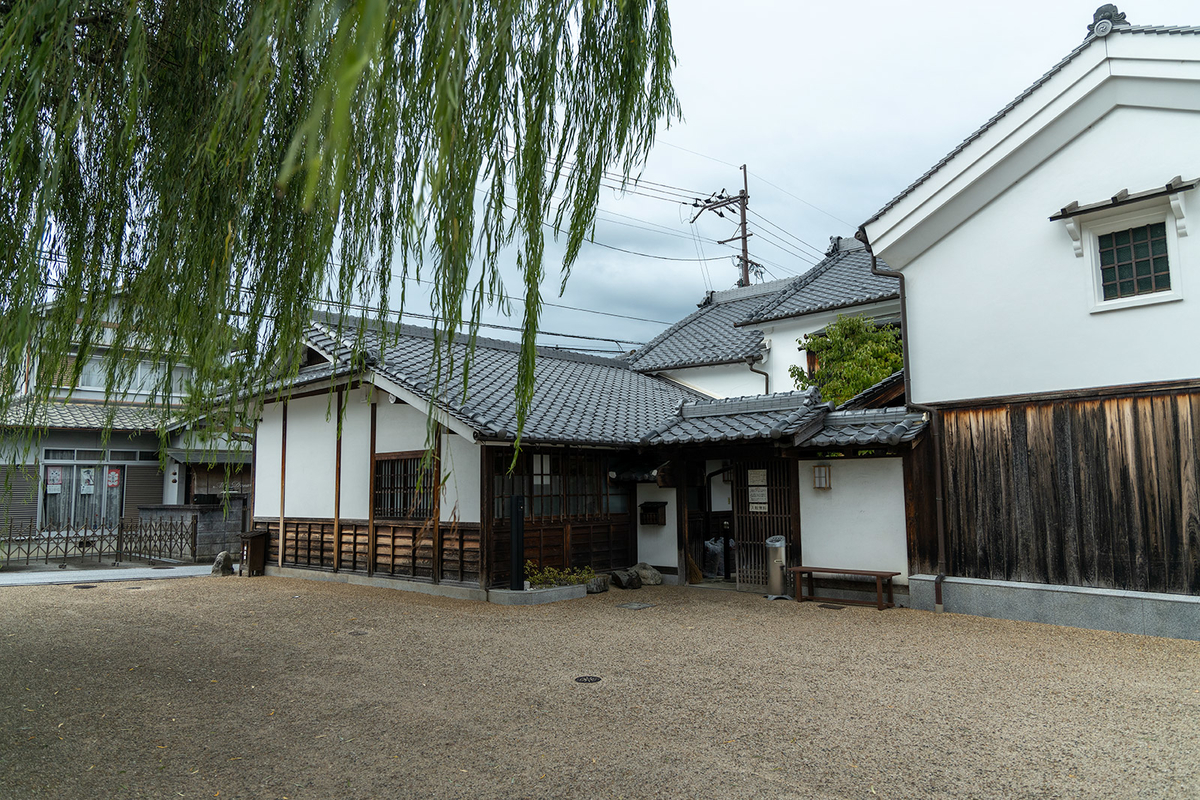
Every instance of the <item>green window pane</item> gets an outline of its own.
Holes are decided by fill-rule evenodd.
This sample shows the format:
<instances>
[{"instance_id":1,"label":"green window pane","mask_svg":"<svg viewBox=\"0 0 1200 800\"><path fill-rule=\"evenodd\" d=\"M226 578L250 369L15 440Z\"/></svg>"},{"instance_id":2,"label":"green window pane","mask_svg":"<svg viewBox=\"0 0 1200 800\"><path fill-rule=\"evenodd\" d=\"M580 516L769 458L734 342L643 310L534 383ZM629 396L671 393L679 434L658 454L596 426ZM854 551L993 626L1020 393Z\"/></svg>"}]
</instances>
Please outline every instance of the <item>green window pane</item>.
<instances>
[{"instance_id":1,"label":"green window pane","mask_svg":"<svg viewBox=\"0 0 1200 800\"><path fill-rule=\"evenodd\" d=\"M1116 267L1102 267L1102 279L1103 283L1108 284L1115 282L1116 278Z\"/></svg>"},{"instance_id":2,"label":"green window pane","mask_svg":"<svg viewBox=\"0 0 1200 800\"><path fill-rule=\"evenodd\" d=\"M1151 263L1148 261L1140 261L1135 263L1135 272L1138 278L1150 276L1152 274Z\"/></svg>"},{"instance_id":3,"label":"green window pane","mask_svg":"<svg viewBox=\"0 0 1200 800\"><path fill-rule=\"evenodd\" d=\"M1112 234L1104 234L1099 237L1099 246L1103 249L1109 249L1113 247L1113 238Z\"/></svg>"},{"instance_id":4,"label":"green window pane","mask_svg":"<svg viewBox=\"0 0 1200 800\"><path fill-rule=\"evenodd\" d=\"M1154 281L1152 277L1139 277L1137 281L1137 293L1139 294L1150 293L1154 291Z\"/></svg>"},{"instance_id":5,"label":"green window pane","mask_svg":"<svg viewBox=\"0 0 1200 800\"><path fill-rule=\"evenodd\" d=\"M1155 223L1147 226L1151 236L1156 237L1165 237L1165 223Z\"/></svg>"},{"instance_id":6,"label":"green window pane","mask_svg":"<svg viewBox=\"0 0 1200 800\"><path fill-rule=\"evenodd\" d=\"M1133 279L1133 271L1132 264L1126 263L1118 265L1118 276L1121 281Z\"/></svg>"},{"instance_id":7,"label":"green window pane","mask_svg":"<svg viewBox=\"0 0 1200 800\"><path fill-rule=\"evenodd\" d=\"M1165 239L1154 239L1151 243L1151 251L1153 255L1158 256L1162 255L1165 256L1167 252L1167 247Z\"/></svg>"},{"instance_id":8,"label":"green window pane","mask_svg":"<svg viewBox=\"0 0 1200 800\"><path fill-rule=\"evenodd\" d=\"M1131 229L1132 239L1135 243L1148 241L1149 236L1149 232L1148 228Z\"/></svg>"},{"instance_id":9,"label":"green window pane","mask_svg":"<svg viewBox=\"0 0 1200 800\"><path fill-rule=\"evenodd\" d=\"M1150 247L1148 241L1141 241L1143 242L1136 243L1133 248L1134 257L1137 259L1144 259L1150 257Z\"/></svg>"},{"instance_id":10,"label":"green window pane","mask_svg":"<svg viewBox=\"0 0 1200 800\"><path fill-rule=\"evenodd\" d=\"M1163 273L1165 274L1156 275L1154 280L1155 280L1156 291L1168 291L1171 287L1169 274Z\"/></svg>"},{"instance_id":11,"label":"green window pane","mask_svg":"<svg viewBox=\"0 0 1200 800\"><path fill-rule=\"evenodd\" d=\"M1135 288L1133 280L1123 281L1118 283L1120 294L1123 296L1131 295L1135 293Z\"/></svg>"},{"instance_id":12,"label":"green window pane","mask_svg":"<svg viewBox=\"0 0 1200 800\"><path fill-rule=\"evenodd\" d=\"M1104 299L1107 300L1116 299L1118 295L1117 285L1113 284L1104 284L1103 291Z\"/></svg>"},{"instance_id":13,"label":"green window pane","mask_svg":"<svg viewBox=\"0 0 1200 800\"><path fill-rule=\"evenodd\" d=\"M1112 265L1115 261L1115 252L1111 249L1110 249L1100 251L1101 264L1104 266Z\"/></svg>"},{"instance_id":14,"label":"green window pane","mask_svg":"<svg viewBox=\"0 0 1200 800\"><path fill-rule=\"evenodd\" d=\"M1153 260L1154 272L1167 272L1169 269L1168 259L1165 257L1154 258Z\"/></svg>"},{"instance_id":15,"label":"green window pane","mask_svg":"<svg viewBox=\"0 0 1200 800\"><path fill-rule=\"evenodd\" d=\"M1118 262L1125 263L1131 261L1132 252L1130 246L1119 246L1116 250L1116 255Z\"/></svg>"},{"instance_id":16,"label":"green window pane","mask_svg":"<svg viewBox=\"0 0 1200 800\"><path fill-rule=\"evenodd\" d=\"M1113 234L1116 245L1127 245L1130 243L1131 233L1129 230L1117 232Z\"/></svg>"}]
</instances>

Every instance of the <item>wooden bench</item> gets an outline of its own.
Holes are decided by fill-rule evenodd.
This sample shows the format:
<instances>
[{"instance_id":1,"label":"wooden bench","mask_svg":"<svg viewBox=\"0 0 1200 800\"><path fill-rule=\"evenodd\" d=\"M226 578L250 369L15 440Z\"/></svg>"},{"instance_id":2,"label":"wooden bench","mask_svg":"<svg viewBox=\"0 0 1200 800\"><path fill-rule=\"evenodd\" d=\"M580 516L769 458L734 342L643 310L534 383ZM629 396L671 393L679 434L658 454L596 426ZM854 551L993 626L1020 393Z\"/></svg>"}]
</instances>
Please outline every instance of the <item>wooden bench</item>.
<instances>
[{"instance_id":1,"label":"wooden bench","mask_svg":"<svg viewBox=\"0 0 1200 800\"><path fill-rule=\"evenodd\" d=\"M898 572L805 566L789 567L787 571L795 574L796 600L802 602L808 600L850 604L873 605L870 600L852 600L836 598L824 598L815 596L814 573L854 575L875 578L877 596L875 604L879 610L894 607L892 584L892 579L902 573ZM802 576L807 575L808 593L804 594ZM887 600L884 603L883 592L886 584Z\"/></svg>"}]
</instances>

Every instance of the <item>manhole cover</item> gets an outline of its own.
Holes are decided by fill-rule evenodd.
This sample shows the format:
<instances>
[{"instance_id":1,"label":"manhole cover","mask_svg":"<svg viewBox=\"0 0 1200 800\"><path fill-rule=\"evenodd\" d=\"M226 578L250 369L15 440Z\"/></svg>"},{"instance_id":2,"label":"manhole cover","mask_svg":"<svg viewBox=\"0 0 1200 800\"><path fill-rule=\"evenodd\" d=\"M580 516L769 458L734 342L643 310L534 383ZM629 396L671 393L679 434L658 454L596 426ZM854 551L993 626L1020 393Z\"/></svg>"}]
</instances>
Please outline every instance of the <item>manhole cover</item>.
<instances>
[{"instance_id":1,"label":"manhole cover","mask_svg":"<svg viewBox=\"0 0 1200 800\"><path fill-rule=\"evenodd\" d=\"M350 630L349 635L354 636L362 636L366 635L366 631L359 631L355 630L357 631L351 631Z\"/></svg>"},{"instance_id":2,"label":"manhole cover","mask_svg":"<svg viewBox=\"0 0 1200 800\"><path fill-rule=\"evenodd\" d=\"M650 608L654 606L654 604L635 602L630 602L628 603L620 604L616 607L634 610L640 610Z\"/></svg>"},{"instance_id":3,"label":"manhole cover","mask_svg":"<svg viewBox=\"0 0 1200 800\"><path fill-rule=\"evenodd\" d=\"M173 569L173 567L171 566L155 566L151 569L162 570Z\"/></svg>"},{"instance_id":4,"label":"manhole cover","mask_svg":"<svg viewBox=\"0 0 1200 800\"><path fill-rule=\"evenodd\" d=\"M130 586L132 587L127 587L128 590L138 590L144 588L140 586Z\"/></svg>"},{"instance_id":5,"label":"manhole cover","mask_svg":"<svg viewBox=\"0 0 1200 800\"><path fill-rule=\"evenodd\" d=\"M598 676L580 676L575 678L575 682L582 683L597 683L602 679Z\"/></svg>"},{"instance_id":6,"label":"manhole cover","mask_svg":"<svg viewBox=\"0 0 1200 800\"><path fill-rule=\"evenodd\" d=\"M91 589L96 588L96 585L84 584L73 585L73 588L78 589Z\"/></svg>"},{"instance_id":7,"label":"manhole cover","mask_svg":"<svg viewBox=\"0 0 1200 800\"><path fill-rule=\"evenodd\" d=\"M836 605L824 603L822 603L817 606L820 608L831 610L842 610L846 607L840 605Z\"/></svg>"}]
</instances>

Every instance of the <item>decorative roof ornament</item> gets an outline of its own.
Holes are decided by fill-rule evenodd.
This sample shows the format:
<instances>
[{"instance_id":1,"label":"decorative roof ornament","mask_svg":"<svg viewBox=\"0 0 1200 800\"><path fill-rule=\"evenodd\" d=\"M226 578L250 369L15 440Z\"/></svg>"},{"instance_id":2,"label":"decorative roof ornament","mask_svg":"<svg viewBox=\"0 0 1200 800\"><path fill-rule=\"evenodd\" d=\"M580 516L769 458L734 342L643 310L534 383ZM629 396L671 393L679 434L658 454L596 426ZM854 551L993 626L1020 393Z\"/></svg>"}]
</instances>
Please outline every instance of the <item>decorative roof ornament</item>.
<instances>
[{"instance_id":1,"label":"decorative roof ornament","mask_svg":"<svg viewBox=\"0 0 1200 800\"><path fill-rule=\"evenodd\" d=\"M1087 29L1089 34L1101 38L1109 34L1115 26L1129 26L1125 13L1119 11L1114 4L1109 3L1101 6L1096 10L1093 16L1093 23Z\"/></svg>"}]
</instances>

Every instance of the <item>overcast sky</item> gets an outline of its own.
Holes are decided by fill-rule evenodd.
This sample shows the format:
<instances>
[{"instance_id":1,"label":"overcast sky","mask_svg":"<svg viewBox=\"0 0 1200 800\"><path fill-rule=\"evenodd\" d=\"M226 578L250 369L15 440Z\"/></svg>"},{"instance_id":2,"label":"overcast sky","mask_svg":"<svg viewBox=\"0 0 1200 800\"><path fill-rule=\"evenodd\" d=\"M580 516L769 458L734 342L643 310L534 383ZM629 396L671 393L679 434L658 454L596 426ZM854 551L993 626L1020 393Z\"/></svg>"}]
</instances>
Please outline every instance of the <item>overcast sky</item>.
<instances>
[{"instance_id":1,"label":"overcast sky","mask_svg":"<svg viewBox=\"0 0 1200 800\"><path fill-rule=\"evenodd\" d=\"M661 132L636 192L663 196L660 184L700 195L741 188L741 163L749 168L751 257L767 267L767 280L801 274L817 261L833 235L851 236L860 224L1082 42L1098 0L1009 0L1002 2L843 0L837 3L706 0L672 0L670 8L677 59L674 81L685 119ZM731 258L695 262L736 252L714 242L734 235L737 221L706 214L690 226L691 208L673 200L607 192L602 198L594 239L614 247L686 261L652 259L585 244L562 297L558 298L558 248L549 246L544 298L549 302L654 321L642 322L547 306L540 329L645 342L695 309L707 290L732 288L739 276ZM1194 0L1128 0L1117 5L1132 24L1200 25L1200 8ZM409 294L407 309L426 313L419 295ZM487 320L519 326L521 306L508 321L489 314ZM510 266L505 284L519 292L517 270ZM615 343L573 341L572 345L616 349ZM485 329L482 335L515 339L514 333ZM571 341L543 335L539 343L562 344Z\"/></svg>"}]
</instances>

